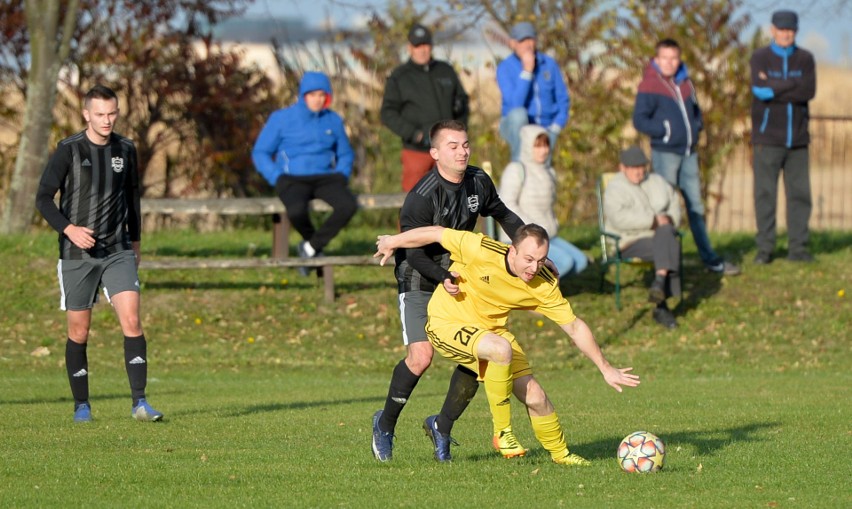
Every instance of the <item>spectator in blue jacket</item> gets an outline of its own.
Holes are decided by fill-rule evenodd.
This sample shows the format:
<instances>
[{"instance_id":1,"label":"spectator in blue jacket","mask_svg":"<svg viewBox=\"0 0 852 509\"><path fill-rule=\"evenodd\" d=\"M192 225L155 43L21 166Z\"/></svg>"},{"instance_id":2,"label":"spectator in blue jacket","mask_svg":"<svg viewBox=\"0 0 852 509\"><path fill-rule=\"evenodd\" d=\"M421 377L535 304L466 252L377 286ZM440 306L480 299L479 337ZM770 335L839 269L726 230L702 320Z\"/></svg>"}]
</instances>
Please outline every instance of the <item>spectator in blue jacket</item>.
<instances>
[{"instance_id":1,"label":"spectator in blue jacket","mask_svg":"<svg viewBox=\"0 0 852 509\"><path fill-rule=\"evenodd\" d=\"M677 42L671 39L663 39L656 46L656 55L648 64L638 88L633 115L633 124L638 131L650 136L651 140L653 170L682 193L686 206L689 224L700 258L709 271L726 275L738 275L741 271L739 267L716 254L711 245L706 228L697 151L698 135L703 126L702 114L686 67L681 61L681 50Z\"/></svg>"},{"instance_id":2,"label":"spectator in blue jacket","mask_svg":"<svg viewBox=\"0 0 852 509\"><path fill-rule=\"evenodd\" d=\"M350 220L357 210L357 200L348 186L354 156L341 116L329 109L332 99L332 90L329 78L321 72L305 72L300 84L298 101L294 105L275 111L269 118L257 139L252 152L252 157L257 170L274 188L285 206L288 219L303 238L298 247L299 255L304 258L316 257ZM315 228L309 215L309 202L315 198L323 200L332 207L333 212L319 228ZM307 269L302 269L303 276L307 274Z\"/></svg>"},{"instance_id":3,"label":"spectator in blue jacket","mask_svg":"<svg viewBox=\"0 0 852 509\"><path fill-rule=\"evenodd\" d=\"M814 98L816 90L816 75L815 62L812 54L796 45L795 39L798 28L798 15L792 11L782 10L773 13L771 31L773 42L768 46L755 51L750 62L753 99L751 108L753 153L754 197L757 231L756 241L757 247L756 264L771 263L776 241L776 212L779 176L783 172L787 212L788 248L787 260L810 263L814 259L809 250L809 219L812 209L812 203L809 172L809 101Z\"/></svg>"},{"instance_id":4,"label":"spectator in blue jacket","mask_svg":"<svg viewBox=\"0 0 852 509\"><path fill-rule=\"evenodd\" d=\"M537 124L547 129L550 140L551 154L555 148L559 132L566 126L569 116L570 97L559 67L554 58L536 51L536 30L530 22L520 22L513 26L510 32L510 46L513 53L499 64L496 71L496 76L502 99L500 133L510 146L512 161L518 161L520 156L520 128L528 124Z\"/></svg>"}]
</instances>

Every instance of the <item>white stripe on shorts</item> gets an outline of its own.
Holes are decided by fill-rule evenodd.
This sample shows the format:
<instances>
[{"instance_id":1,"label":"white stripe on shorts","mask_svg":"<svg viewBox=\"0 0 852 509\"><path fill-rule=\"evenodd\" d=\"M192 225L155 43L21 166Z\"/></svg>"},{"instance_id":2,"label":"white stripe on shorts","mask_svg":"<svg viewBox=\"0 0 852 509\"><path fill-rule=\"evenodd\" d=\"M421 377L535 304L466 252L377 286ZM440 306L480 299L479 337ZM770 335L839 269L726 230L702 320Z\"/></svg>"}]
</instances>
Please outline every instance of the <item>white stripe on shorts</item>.
<instances>
[{"instance_id":1,"label":"white stripe on shorts","mask_svg":"<svg viewBox=\"0 0 852 509\"><path fill-rule=\"evenodd\" d=\"M409 340L407 331L406 327L405 312L405 293L398 294L399 304L399 308L401 320L402 330L402 336L404 345L407 346L409 345Z\"/></svg>"},{"instance_id":2,"label":"white stripe on shorts","mask_svg":"<svg viewBox=\"0 0 852 509\"><path fill-rule=\"evenodd\" d=\"M59 259L57 265L57 274L59 283L60 297L60 310L66 311L64 283L62 276L62 259Z\"/></svg>"}]
</instances>

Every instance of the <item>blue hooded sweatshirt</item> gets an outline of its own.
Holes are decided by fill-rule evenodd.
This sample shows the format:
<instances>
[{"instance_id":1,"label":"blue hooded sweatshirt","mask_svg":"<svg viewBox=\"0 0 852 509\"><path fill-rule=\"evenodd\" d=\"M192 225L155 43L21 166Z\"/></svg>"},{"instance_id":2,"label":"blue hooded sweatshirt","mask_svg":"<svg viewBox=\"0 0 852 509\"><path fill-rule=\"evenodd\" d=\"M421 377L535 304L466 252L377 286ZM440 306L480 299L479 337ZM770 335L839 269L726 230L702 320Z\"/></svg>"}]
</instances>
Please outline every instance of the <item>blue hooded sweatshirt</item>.
<instances>
[{"instance_id":1,"label":"blue hooded sweatshirt","mask_svg":"<svg viewBox=\"0 0 852 509\"><path fill-rule=\"evenodd\" d=\"M570 97L559 67L554 58L536 51L536 64L533 73L526 73L518 56L512 53L497 66L496 78L502 96L501 113L504 117L513 109L521 107L527 109L529 122L548 128L554 124L563 129L569 120Z\"/></svg>"},{"instance_id":2,"label":"blue hooded sweatshirt","mask_svg":"<svg viewBox=\"0 0 852 509\"><path fill-rule=\"evenodd\" d=\"M280 175L299 177L341 173L348 179L351 173L354 154L346 133L342 118L328 107L331 102L331 82L325 74L318 72L305 72L299 87L299 98L296 104L276 111L272 114L256 140L252 153L252 158L258 172L274 187ZM304 100L305 93L322 89L328 94L324 108L318 112L310 111Z\"/></svg>"}]
</instances>

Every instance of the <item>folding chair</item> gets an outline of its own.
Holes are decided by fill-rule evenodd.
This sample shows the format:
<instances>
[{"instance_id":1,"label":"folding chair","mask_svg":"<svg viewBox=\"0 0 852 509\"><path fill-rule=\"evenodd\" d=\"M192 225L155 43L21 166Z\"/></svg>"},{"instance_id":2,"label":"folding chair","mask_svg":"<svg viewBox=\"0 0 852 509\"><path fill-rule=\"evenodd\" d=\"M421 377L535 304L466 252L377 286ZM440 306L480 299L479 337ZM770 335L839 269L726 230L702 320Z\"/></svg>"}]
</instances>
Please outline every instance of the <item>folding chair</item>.
<instances>
[{"instance_id":1,"label":"folding chair","mask_svg":"<svg viewBox=\"0 0 852 509\"><path fill-rule=\"evenodd\" d=\"M615 265L615 303L618 310L622 309L621 302L621 263L648 269L653 269L653 262L647 261L637 258L625 258L622 254L620 244L620 236L606 230L604 218L604 198L606 186L618 172L608 172L600 175L596 182L596 193L598 209L599 237L601 248L600 275L600 292L603 292L604 281L611 265ZM678 231L678 240L682 242L682 235ZM681 247L681 272L683 268L682 261L682 244ZM681 280L683 284L683 274L681 273Z\"/></svg>"}]
</instances>

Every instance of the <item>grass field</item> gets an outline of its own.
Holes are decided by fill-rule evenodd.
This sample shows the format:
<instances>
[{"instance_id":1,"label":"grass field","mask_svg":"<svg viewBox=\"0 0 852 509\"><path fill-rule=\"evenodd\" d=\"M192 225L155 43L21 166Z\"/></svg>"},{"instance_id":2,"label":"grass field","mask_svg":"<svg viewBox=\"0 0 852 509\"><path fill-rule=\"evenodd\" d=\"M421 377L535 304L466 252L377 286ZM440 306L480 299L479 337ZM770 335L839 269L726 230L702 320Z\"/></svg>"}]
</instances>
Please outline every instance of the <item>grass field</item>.
<instances>
[{"instance_id":1,"label":"grass field","mask_svg":"<svg viewBox=\"0 0 852 509\"><path fill-rule=\"evenodd\" d=\"M594 268L562 285L577 313L589 322L612 363L632 366L644 378L641 387L618 395L554 325L524 312L513 316L512 326L561 416L572 450L594 460L591 469L571 469L554 465L535 439L519 404L514 405L515 432L531 454L516 461L504 460L490 449L490 417L482 389L455 429L454 463L438 465L420 428L423 418L439 410L453 365L437 358L400 419L393 462L379 465L370 454L370 415L382 406L392 366L403 356L392 271L386 267L337 268L339 299L325 305L319 283L290 271L143 272L143 322L149 342L149 400L167 415L164 423L132 422L119 327L107 304L96 305L89 354L94 423L75 426L64 367L64 315L59 311L55 275L55 235L46 233L0 238L0 433L0 504L4 507L355 507L852 507L852 391L850 313L852 233L814 233L817 265L799 265L780 260L766 267L751 266L753 240L749 235L714 236L719 249L744 265L744 276L724 280L701 271L692 245L687 245L686 299L679 311L680 329L666 332L651 321L641 272L626 270L625 310L616 312L610 286L600 295ZM264 256L270 251L268 230L242 229L201 235L170 231L151 233L143 243L143 255ZM625 434L644 428L665 439L669 453L663 473L631 476L618 470L614 451ZM331 253L370 253L374 231L362 227L350 229L330 246ZM593 254L594 232L578 228L569 236Z\"/></svg>"}]
</instances>

